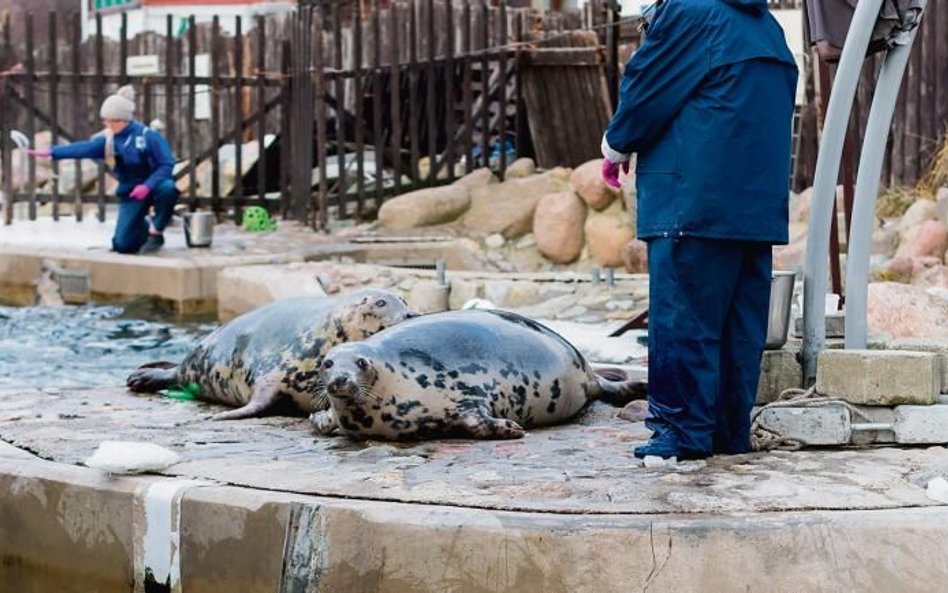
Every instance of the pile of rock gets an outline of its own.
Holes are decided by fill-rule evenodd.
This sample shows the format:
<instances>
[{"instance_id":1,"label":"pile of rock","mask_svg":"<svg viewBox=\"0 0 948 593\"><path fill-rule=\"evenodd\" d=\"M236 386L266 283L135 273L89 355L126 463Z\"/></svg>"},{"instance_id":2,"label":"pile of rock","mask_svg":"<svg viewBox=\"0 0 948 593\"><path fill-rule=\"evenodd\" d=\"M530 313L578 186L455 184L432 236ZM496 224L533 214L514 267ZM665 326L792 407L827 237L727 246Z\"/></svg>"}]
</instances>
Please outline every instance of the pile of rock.
<instances>
[{"instance_id":1,"label":"pile of rock","mask_svg":"<svg viewBox=\"0 0 948 593\"><path fill-rule=\"evenodd\" d=\"M488 169L478 169L450 185L423 189L401 195L386 202L379 211L378 220L381 227L387 233L437 229L467 236L482 242L487 267L501 271L538 271L600 267L623 268L630 272L644 272L644 249L635 240L634 221L635 214L634 183L630 176L623 191L606 186L600 179L601 159L592 160L574 169L560 167L538 173L532 159L519 159L508 168L505 179L501 181Z\"/></svg>"}]
</instances>

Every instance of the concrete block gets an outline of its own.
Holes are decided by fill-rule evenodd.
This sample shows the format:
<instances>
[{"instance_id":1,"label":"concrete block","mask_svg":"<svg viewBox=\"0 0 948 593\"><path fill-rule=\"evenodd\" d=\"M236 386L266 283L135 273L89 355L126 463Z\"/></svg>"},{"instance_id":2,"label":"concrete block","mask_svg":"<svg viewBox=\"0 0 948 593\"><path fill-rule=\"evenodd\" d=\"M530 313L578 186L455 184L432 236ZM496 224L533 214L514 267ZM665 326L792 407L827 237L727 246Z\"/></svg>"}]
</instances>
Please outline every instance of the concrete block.
<instances>
[{"instance_id":1,"label":"concrete block","mask_svg":"<svg viewBox=\"0 0 948 593\"><path fill-rule=\"evenodd\" d=\"M816 390L818 394L840 398L853 404L891 406L904 404L917 405L929 405L933 403L938 392L937 359L935 354L926 352L859 350L826 350L821 353L818 360Z\"/></svg>"},{"instance_id":2,"label":"concrete block","mask_svg":"<svg viewBox=\"0 0 948 593\"><path fill-rule=\"evenodd\" d=\"M777 400L781 393L788 388L800 388L802 383L802 369L795 350L785 349L764 351L761 363L761 369L756 402L761 405Z\"/></svg>"},{"instance_id":3,"label":"concrete block","mask_svg":"<svg viewBox=\"0 0 948 593\"><path fill-rule=\"evenodd\" d=\"M467 302L473 299L482 298L483 288L481 281L463 279L450 276L449 279L451 287L449 293L449 305L451 310L459 310Z\"/></svg>"},{"instance_id":4,"label":"concrete block","mask_svg":"<svg viewBox=\"0 0 948 593\"><path fill-rule=\"evenodd\" d=\"M451 285L441 285L435 280L418 280L411 289L405 298L409 306L421 313L430 313L446 311L449 307L449 297L451 289Z\"/></svg>"},{"instance_id":5,"label":"concrete block","mask_svg":"<svg viewBox=\"0 0 948 593\"><path fill-rule=\"evenodd\" d=\"M760 426L786 437L800 440L807 444L815 446L849 444L851 436L851 423L849 410L843 405L826 405L826 406L806 408L796 407L776 407L764 410L759 417Z\"/></svg>"},{"instance_id":6,"label":"concrete block","mask_svg":"<svg viewBox=\"0 0 948 593\"><path fill-rule=\"evenodd\" d=\"M827 314L825 318L826 333L825 334L826 338L843 338L845 335L844 326L845 328L845 316L843 311ZM793 335L797 337L802 337L803 333L803 320L802 316L794 317Z\"/></svg>"},{"instance_id":7,"label":"concrete block","mask_svg":"<svg viewBox=\"0 0 948 593\"><path fill-rule=\"evenodd\" d=\"M948 338L900 338L892 340L888 344L889 348L897 350L929 352L936 354L940 371L939 376L940 383L939 388L939 392L948 394Z\"/></svg>"},{"instance_id":8,"label":"concrete block","mask_svg":"<svg viewBox=\"0 0 948 593\"><path fill-rule=\"evenodd\" d=\"M903 405L894 409L895 418L894 427L896 442L903 444L941 444L948 443L948 405L917 406Z\"/></svg>"}]
</instances>

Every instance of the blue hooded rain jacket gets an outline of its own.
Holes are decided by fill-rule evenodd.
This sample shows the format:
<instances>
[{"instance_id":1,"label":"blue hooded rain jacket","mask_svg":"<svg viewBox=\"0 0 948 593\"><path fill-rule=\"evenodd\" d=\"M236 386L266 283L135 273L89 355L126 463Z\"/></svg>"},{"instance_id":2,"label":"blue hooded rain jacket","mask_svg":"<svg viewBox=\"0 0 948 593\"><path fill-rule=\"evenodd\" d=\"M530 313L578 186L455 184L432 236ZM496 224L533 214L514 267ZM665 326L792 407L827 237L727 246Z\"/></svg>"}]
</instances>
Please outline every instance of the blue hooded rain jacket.
<instances>
[{"instance_id":1,"label":"blue hooded rain jacket","mask_svg":"<svg viewBox=\"0 0 948 593\"><path fill-rule=\"evenodd\" d=\"M603 137L603 155L617 163L637 152L638 238L645 239L676 236L786 243L792 112L797 69L781 29L767 9L766 0L666 0L658 6L644 42L627 64L621 86L620 104ZM749 128L746 120L758 123Z\"/></svg>"}]
</instances>

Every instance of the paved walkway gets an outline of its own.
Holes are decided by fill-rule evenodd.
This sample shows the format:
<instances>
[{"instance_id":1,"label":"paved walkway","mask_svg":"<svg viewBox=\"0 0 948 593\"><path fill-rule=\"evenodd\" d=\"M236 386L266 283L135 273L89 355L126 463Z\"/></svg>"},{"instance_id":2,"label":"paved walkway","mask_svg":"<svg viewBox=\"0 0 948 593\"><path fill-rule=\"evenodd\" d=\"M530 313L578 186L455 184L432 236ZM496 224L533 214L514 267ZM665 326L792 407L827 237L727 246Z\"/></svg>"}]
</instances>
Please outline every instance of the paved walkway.
<instances>
[{"instance_id":1,"label":"paved walkway","mask_svg":"<svg viewBox=\"0 0 948 593\"><path fill-rule=\"evenodd\" d=\"M269 490L380 501L399 501L490 509L603 514L762 512L823 509L887 509L938 505L926 496L925 487L931 477L948 474L948 449L943 447L862 449L762 453L717 457L705 462L685 462L673 469L645 467L630 454L632 446L648 438L644 425L615 418L616 409L600 403L568 425L530 431L523 440L495 441L446 440L413 444L357 443L342 437L319 438L312 434L305 419L278 417L228 422L209 421L208 415L219 408L203 403L168 400L155 396L135 396L116 388L48 393L36 391L3 394L0 400L0 438L47 459L73 464L82 463L103 440L144 441L163 445L179 453L183 461L162 473Z\"/></svg>"}]
</instances>

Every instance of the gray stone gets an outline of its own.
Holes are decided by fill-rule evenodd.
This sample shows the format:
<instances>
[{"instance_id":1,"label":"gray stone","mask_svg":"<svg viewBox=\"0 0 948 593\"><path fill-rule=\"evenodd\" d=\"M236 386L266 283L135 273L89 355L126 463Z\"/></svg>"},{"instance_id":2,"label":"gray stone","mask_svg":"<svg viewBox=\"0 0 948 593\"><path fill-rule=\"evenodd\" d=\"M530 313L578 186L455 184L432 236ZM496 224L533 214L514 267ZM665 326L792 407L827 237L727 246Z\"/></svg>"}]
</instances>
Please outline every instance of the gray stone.
<instances>
[{"instance_id":1,"label":"gray stone","mask_svg":"<svg viewBox=\"0 0 948 593\"><path fill-rule=\"evenodd\" d=\"M917 406L907 405L895 407L895 416L894 429L896 441L901 444L941 444L948 443L948 405Z\"/></svg>"},{"instance_id":2,"label":"gray stone","mask_svg":"<svg viewBox=\"0 0 948 593\"><path fill-rule=\"evenodd\" d=\"M481 282L474 280L468 280L452 278L450 281L451 288L449 296L449 301L450 309L455 310L459 310L467 302L474 299L482 297L483 289Z\"/></svg>"},{"instance_id":3,"label":"gray stone","mask_svg":"<svg viewBox=\"0 0 948 593\"><path fill-rule=\"evenodd\" d=\"M586 314L589 310L585 307L576 305L563 310L554 317L557 319L571 319L580 317Z\"/></svg>"},{"instance_id":4,"label":"gray stone","mask_svg":"<svg viewBox=\"0 0 948 593\"><path fill-rule=\"evenodd\" d=\"M797 352L788 348L777 350L769 350L764 352L761 362L761 369L756 400L758 404L764 404L777 400L783 391L792 388L800 388L802 383L802 369L797 357Z\"/></svg>"},{"instance_id":5,"label":"gray stone","mask_svg":"<svg viewBox=\"0 0 948 593\"><path fill-rule=\"evenodd\" d=\"M763 410L758 419L761 426L784 437L799 440L810 446L844 445L849 443L851 435L850 411L842 405L826 405L828 406L806 408L800 407L776 407Z\"/></svg>"},{"instance_id":6,"label":"gray stone","mask_svg":"<svg viewBox=\"0 0 948 593\"><path fill-rule=\"evenodd\" d=\"M536 172L536 164L532 158L523 157L516 160L507 167L505 174L505 180L525 177L532 175Z\"/></svg>"},{"instance_id":7,"label":"gray stone","mask_svg":"<svg viewBox=\"0 0 948 593\"><path fill-rule=\"evenodd\" d=\"M392 230L408 229L446 223L454 220L465 212L471 204L470 190L467 186L455 184L418 190L401 195L386 201L379 210L378 219L384 228Z\"/></svg>"},{"instance_id":8,"label":"gray stone","mask_svg":"<svg viewBox=\"0 0 948 593\"><path fill-rule=\"evenodd\" d=\"M816 389L819 394L839 398L854 404L890 406L904 404L929 405L933 403L938 392L937 359L935 354L928 352L857 350L826 350L819 354Z\"/></svg>"},{"instance_id":9,"label":"gray stone","mask_svg":"<svg viewBox=\"0 0 948 593\"><path fill-rule=\"evenodd\" d=\"M938 364L940 371L939 376L940 382L938 391L941 393L948 393L948 338L899 338L893 340L888 343L888 347L895 350L930 352L935 353L938 358Z\"/></svg>"},{"instance_id":10,"label":"gray stone","mask_svg":"<svg viewBox=\"0 0 948 593\"><path fill-rule=\"evenodd\" d=\"M440 285L436 280L419 280L411 289L405 298L409 306L422 313L432 313L448 310L449 306L450 285L444 286Z\"/></svg>"},{"instance_id":11,"label":"gray stone","mask_svg":"<svg viewBox=\"0 0 948 593\"><path fill-rule=\"evenodd\" d=\"M502 234L495 233L488 236L485 240L485 246L491 249L497 249L502 248L506 241Z\"/></svg>"},{"instance_id":12,"label":"gray stone","mask_svg":"<svg viewBox=\"0 0 948 593\"><path fill-rule=\"evenodd\" d=\"M833 313L826 314L826 338L844 338L845 334L845 314L841 311ZM803 316L799 316L794 319L794 330L793 335L797 337L802 337L803 333Z\"/></svg>"}]
</instances>

